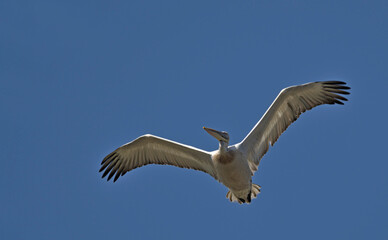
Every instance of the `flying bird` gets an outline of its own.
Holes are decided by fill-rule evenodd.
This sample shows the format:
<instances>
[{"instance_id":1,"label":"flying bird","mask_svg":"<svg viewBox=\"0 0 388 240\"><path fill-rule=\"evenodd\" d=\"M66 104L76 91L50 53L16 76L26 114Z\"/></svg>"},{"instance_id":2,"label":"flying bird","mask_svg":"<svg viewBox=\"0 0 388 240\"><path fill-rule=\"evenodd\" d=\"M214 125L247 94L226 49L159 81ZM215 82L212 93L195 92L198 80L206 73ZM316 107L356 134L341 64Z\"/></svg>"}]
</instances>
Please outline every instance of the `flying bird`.
<instances>
[{"instance_id":1,"label":"flying bird","mask_svg":"<svg viewBox=\"0 0 388 240\"><path fill-rule=\"evenodd\" d=\"M114 181L128 172L136 168L151 164L170 165L203 171L225 185L229 190L226 196L231 202L248 203L260 193L261 186L252 183L252 177L257 170L261 159L267 152L271 143L272 147L281 134L305 111L322 104L343 104L347 99L339 94L347 95L350 88L340 81L323 81L288 87L282 90L260 120L241 142L233 145L229 145L229 136L227 132L204 127L207 132L219 141L219 149L210 152L159 137L148 134L142 136L118 148L103 159L100 171L104 171L102 178L108 175L107 181L114 177Z\"/></svg>"}]
</instances>

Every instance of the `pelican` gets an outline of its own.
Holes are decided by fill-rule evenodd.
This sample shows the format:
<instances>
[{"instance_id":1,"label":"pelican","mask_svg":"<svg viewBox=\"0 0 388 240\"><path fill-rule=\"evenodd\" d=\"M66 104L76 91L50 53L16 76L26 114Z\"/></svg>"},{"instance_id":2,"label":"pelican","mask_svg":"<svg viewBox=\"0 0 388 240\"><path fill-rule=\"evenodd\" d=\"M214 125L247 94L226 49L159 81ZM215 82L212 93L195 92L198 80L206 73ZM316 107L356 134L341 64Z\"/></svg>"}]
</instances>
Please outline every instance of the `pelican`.
<instances>
[{"instance_id":1,"label":"pelican","mask_svg":"<svg viewBox=\"0 0 388 240\"><path fill-rule=\"evenodd\" d=\"M350 94L345 90L350 89L345 82L337 81L323 81L288 87L282 90L260 120L241 142L233 145L229 145L229 134L224 131L218 131L204 126L204 130L219 141L219 146L218 150L210 152L159 137L148 134L142 136L118 148L103 159L100 171L104 171L102 178L108 175L108 182L114 175L114 182L121 176L136 168L151 164L169 165L202 171L210 175L229 189L226 196L231 202L250 203L260 192L261 186L252 183L252 177L257 170L261 159L267 152L270 144L273 146L281 134L305 111L322 104L343 104L347 99L339 94Z\"/></svg>"}]
</instances>

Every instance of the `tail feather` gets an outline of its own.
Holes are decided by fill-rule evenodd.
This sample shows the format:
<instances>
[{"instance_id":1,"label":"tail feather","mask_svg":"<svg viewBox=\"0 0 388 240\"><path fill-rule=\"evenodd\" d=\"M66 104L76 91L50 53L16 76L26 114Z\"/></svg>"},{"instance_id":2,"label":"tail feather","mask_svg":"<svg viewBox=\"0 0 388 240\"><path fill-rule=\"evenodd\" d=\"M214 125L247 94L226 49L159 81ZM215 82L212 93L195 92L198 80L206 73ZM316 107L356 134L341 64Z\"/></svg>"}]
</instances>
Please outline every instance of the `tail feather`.
<instances>
[{"instance_id":1,"label":"tail feather","mask_svg":"<svg viewBox=\"0 0 388 240\"><path fill-rule=\"evenodd\" d=\"M251 195L252 199L257 197L257 196L260 192L261 188L262 187L256 184L252 184Z\"/></svg>"},{"instance_id":2,"label":"tail feather","mask_svg":"<svg viewBox=\"0 0 388 240\"><path fill-rule=\"evenodd\" d=\"M260 186L256 184L252 184L251 192L250 194L250 198L253 199L257 197L257 196L260 192L261 186ZM226 195L226 199L227 198L232 202L237 202L242 205L243 201L241 201L239 197L236 196L233 192L229 191L228 191ZM251 201L247 201L247 196L243 198L241 199L246 200L244 201L248 203Z\"/></svg>"},{"instance_id":3,"label":"tail feather","mask_svg":"<svg viewBox=\"0 0 388 240\"><path fill-rule=\"evenodd\" d=\"M228 191L226 195L226 199L227 198L232 202L239 202L237 203L242 204L242 201L234 194L230 191Z\"/></svg>"}]
</instances>

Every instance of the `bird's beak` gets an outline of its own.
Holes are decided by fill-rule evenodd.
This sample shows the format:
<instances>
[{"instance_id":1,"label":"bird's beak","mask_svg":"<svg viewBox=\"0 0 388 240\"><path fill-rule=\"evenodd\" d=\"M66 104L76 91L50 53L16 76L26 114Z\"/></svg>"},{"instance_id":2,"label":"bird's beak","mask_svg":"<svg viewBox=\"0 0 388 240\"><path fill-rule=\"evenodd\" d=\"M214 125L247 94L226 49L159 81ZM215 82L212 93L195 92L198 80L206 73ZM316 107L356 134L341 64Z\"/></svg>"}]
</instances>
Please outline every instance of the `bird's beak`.
<instances>
[{"instance_id":1,"label":"bird's beak","mask_svg":"<svg viewBox=\"0 0 388 240\"><path fill-rule=\"evenodd\" d=\"M225 141L225 140L222 136L221 132L218 131L210 128L203 127L203 129L207 131L210 135L214 137L219 141Z\"/></svg>"}]
</instances>

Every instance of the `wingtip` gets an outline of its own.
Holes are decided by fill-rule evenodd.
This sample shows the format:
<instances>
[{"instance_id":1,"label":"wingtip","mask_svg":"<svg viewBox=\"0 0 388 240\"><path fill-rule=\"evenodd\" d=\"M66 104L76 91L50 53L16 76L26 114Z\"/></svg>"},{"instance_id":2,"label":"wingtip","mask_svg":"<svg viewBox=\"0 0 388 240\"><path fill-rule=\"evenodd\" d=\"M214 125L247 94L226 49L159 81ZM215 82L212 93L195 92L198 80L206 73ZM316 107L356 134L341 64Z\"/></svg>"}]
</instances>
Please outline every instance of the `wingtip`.
<instances>
[{"instance_id":1,"label":"wingtip","mask_svg":"<svg viewBox=\"0 0 388 240\"><path fill-rule=\"evenodd\" d=\"M334 102L340 105L344 105L344 103L336 99L335 98ZM346 101L345 99L344 101Z\"/></svg>"},{"instance_id":2,"label":"wingtip","mask_svg":"<svg viewBox=\"0 0 388 240\"><path fill-rule=\"evenodd\" d=\"M102 165L109 159L115 155L117 153L114 151L109 154L102 160L101 165Z\"/></svg>"},{"instance_id":3,"label":"wingtip","mask_svg":"<svg viewBox=\"0 0 388 240\"><path fill-rule=\"evenodd\" d=\"M347 83L342 81L338 81L332 80L334 81L324 81L321 83L325 84L336 85L340 84L338 85L344 85Z\"/></svg>"},{"instance_id":4,"label":"wingtip","mask_svg":"<svg viewBox=\"0 0 388 240\"><path fill-rule=\"evenodd\" d=\"M105 166L101 166L101 169L100 167L99 172L101 172L107 167Z\"/></svg>"},{"instance_id":5,"label":"wingtip","mask_svg":"<svg viewBox=\"0 0 388 240\"><path fill-rule=\"evenodd\" d=\"M108 181L113 177L112 172L108 177L107 179Z\"/></svg>"},{"instance_id":6,"label":"wingtip","mask_svg":"<svg viewBox=\"0 0 388 240\"><path fill-rule=\"evenodd\" d=\"M102 176L103 179L108 173L108 171L105 171Z\"/></svg>"}]
</instances>

